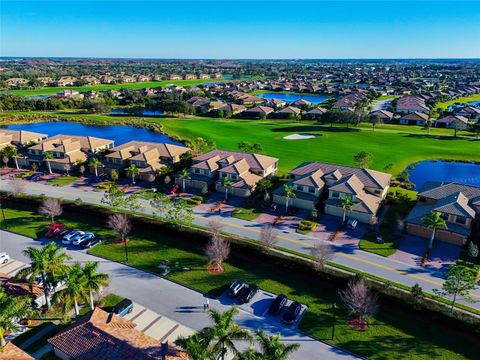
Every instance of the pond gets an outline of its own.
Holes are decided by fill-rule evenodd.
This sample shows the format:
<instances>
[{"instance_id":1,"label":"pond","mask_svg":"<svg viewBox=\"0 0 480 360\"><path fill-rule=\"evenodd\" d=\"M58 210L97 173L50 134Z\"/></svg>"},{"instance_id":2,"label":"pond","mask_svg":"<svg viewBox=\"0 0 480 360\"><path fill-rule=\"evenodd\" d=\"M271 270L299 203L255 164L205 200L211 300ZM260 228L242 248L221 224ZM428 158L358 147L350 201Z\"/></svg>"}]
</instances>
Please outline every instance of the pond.
<instances>
[{"instance_id":1,"label":"pond","mask_svg":"<svg viewBox=\"0 0 480 360\"><path fill-rule=\"evenodd\" d=\"M142 109L140 113L130 114L127 109L123 108L116 108L112 109L110 114L119 116L126 115L146 116L153 117L159 117L163 116L163 112L159 110L155 111L147 110L148 109L143 110Z\"/></svg>"},{"instance_id":2,"label":"pond","mask_svg":"<svg viewBox=\"0 0 480 360\"><path fill-rule=\"evenodd\" d=\"M415 190L420 190L427 181L453 182L480 187L480 164L461 162L433 161L421 161L423 162L416 163L408 167L408 171L410 174L410 181L415 184Z\"/></svg>"},{"instance_id":3,"label":"pond","mask_svg":"<svg viewBox=\"0 0 480 360\"><path fill-rule=\"evenodd\" d=\"M100 125L86 125L77 123L57 121L59 122L43 122L4 126L4 128L18 130L23 130L37 132L46 134L50 137L60 134L83 136L91 136L115 140L115 145L120 145L132 140L173 144L184 146L182 144L174 141L167 136L146 129L123 125L110 125L106 126Z\"/></svg>"},{"instance_id":4,"label":"pond","mask_svg":"<svg viewBox=\"0 0 480 360\"><path fill-rule=\"evenodd\" d=\"M301 99L307 100L313 104L318 104L328 99L327 96L308 94L288 93L281 93L271 92L273 93L267 92L269 93L262 93L255 95L263 98L268 100L275 99L282 100L286 102L291 103Z\"/></svg>"}]
</instances>

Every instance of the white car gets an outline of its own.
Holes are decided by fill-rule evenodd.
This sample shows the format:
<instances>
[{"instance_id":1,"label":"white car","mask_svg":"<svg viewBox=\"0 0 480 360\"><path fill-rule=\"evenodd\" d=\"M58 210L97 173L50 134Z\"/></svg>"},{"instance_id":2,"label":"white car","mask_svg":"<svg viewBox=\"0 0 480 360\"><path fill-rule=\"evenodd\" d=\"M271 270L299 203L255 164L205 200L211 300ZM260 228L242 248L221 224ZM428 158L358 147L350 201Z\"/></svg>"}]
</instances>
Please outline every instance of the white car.
<instances>
[{"instance_id":1,"label":"white car","mask_svg":"<svg viewBox=\"0 0 480 360\"><path fill-rule=\"evenodd\" d=\"M89 232L81 236L77 238L77 237L72 241L73 245L81 245L81 244L94 238L95 236L93 233Z\"/></svg>"},{"instance_id":2,"label":"white car","mask_svg":"<svg viewBox=\"0 0 480 360\"><path fill-rule=\"evenodd\" d=\"M10 256L8 254L4 253L0 253L0 264L5 264L10 260Z\"/></svg>"},{"instance_id":3,"label":"white car","mask_svg":"<svg viewBox=\"0 0 480 360\"><path fill-rule=\"evenodd\" d=\"M85 234L83 231L75 231L66 235L62 240L62 244L66 244L67 245L72 243L72 241L80 237Z\"/></svg>"}]
</instances>

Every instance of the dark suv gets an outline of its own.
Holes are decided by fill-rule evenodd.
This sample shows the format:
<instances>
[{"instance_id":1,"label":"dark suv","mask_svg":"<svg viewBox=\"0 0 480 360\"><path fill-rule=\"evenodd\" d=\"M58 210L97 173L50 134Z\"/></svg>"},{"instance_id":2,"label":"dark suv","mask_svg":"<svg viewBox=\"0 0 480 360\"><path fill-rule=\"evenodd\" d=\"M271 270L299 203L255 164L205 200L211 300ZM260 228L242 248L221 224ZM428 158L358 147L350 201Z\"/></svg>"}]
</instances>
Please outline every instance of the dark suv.
<instances>
[{"instance_id":1,"label":"dark suv","mask_svg":"<svg viewBox=\"0 0 480 360\"><path fill-rule=\"evenodd\" d=\"M301 304L295 301L293 302L292 302L283 315L282 320L285 324L290 325L294 323L300 313L301 309Z\"/></svg>"},{"instance_id":2,"label":"dark suv","mask_svg":"<svg viewBox=\"0 0 480 360\"><path fill-rule=\"evenodd\" d=\"M248 303L255 295L258 291L258 287L256 285L252 284L246 286L241 290L240 295L240 301L243 303Z\"/></svg>"},{"instance_id":3,"label":"dark suv","mask_svg":"<svg viewBox=\"0 0 480 360\"><path fill-rule=\"evenodd\" d=\"M282 294L280 295L278 295L273 301L268 310L268 311L271 315L275 315L275 316L279 314L284 306L285 306L288 300L287 296Z\"/></svg>"}]
</instances>

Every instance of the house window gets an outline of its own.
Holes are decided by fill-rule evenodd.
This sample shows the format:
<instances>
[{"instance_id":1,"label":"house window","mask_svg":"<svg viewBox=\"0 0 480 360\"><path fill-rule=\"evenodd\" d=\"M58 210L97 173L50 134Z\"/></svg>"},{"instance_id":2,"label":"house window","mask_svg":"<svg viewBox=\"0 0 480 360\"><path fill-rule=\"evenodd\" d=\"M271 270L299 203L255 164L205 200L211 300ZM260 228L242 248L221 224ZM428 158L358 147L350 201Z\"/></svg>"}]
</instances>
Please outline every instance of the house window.
<instances>
[{"instance_id":1,"label":"house window","mask_svg":"<svg viewBox=\"0 0 480 360\"><path fill-rule=\"evenodd\" d=\"M465 225L467 221L468 220L464 217L458 216L457 215L456 220L455 222L459 224Z\"/></svg>"},{"instance_id":2,"label":"house window","mask_svg":"<svg viewBox=\"0 0 480 360\"><path fill-rule=\"evenodd\" d=\"M308 190L309 193L315 193L315 188L309 187Z\"/></svg>"},{"instance_id":3,"label":"house window","mask_svg":"<svg viewBox=\"0 0 480 360\"><path fill-rule=\"evenodd\" d=\"M236 180L237 179L237 175L232 174L231 176L232 180Z\"/></svg>"},{"instance_id":4,"label":"house window","mask_svg":"<svg viewBox=\"0 0 480 360\"><path fill-rule=\"evenodd\" d=\"M337 192L332 192L331 195L332 198L339 198L339 193Z\"/></svg>"},{"instance_id":5,"label":"house window","mask_svg":"<svg viewBox=\"0 0 480 360\"><path fill-rule=\"evenodd\" d=\"M445 220L448 220L449 216L447 213L441 213L440 217Z\"/></svg>"}]
</instances>

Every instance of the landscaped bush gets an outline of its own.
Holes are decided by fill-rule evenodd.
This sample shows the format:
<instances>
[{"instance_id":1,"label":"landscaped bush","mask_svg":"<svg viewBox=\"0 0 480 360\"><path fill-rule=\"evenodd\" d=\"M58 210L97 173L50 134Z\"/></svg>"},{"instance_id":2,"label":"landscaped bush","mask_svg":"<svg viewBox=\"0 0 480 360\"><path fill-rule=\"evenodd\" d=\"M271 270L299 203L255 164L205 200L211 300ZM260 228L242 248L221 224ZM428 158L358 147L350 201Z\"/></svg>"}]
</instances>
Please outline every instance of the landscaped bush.
<instances>
[{"instance_id":1,"label":"landscaped bush","mask_svg":"<svg viewBox=\"0 0 480 360\"><path fill-rule=\"evenodd\" d=\"M302 220L298 225L297 232L302 234L306 234L316 229L317 225L317 223L312 221L306 220Z\"/></svg>"},{"instance_id":2,"label":"landscaped bush","mask_svg":"<svg viewBox=\"0 0 480 360\"><path fill-rule=\"evenodd\" d=\"M193 205L200 205L203 201L204 200L202 196L196 195L198 196L194 196L190 198L189 198L186 200L188 204Z\"/></svg>"}]
</instances>

